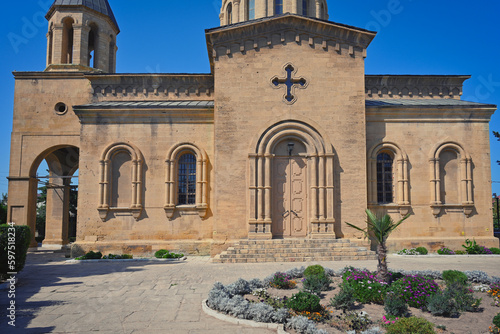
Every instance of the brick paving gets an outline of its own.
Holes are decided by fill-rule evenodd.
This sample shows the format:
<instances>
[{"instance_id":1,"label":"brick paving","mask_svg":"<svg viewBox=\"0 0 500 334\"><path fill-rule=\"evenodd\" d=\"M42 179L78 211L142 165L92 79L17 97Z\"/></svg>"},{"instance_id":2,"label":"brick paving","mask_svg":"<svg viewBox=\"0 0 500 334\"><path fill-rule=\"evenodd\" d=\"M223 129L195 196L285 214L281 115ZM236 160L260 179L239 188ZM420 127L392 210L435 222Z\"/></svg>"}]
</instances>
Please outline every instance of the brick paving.
<instances>
[{"instance_id":1,"label":"brick paving","mask_svg":"<svg viewBox=\"0 0 500 334\"><path fill-rule=\"evenodd\" d=\"M207 257L191 257L183 263L133 262L67 263L63 253L38 252L29 254L26 268L20 273L16 289L16 329L7 325L6 309L8 304L6 284L0 287L0 333L138 333L186 333L193 334L256 333L266 334L274 331L258 328L245 327L227 323L208 316L202 312L201 303L206 297L214 282L230 283L241 277L246 279L262 278L279 270L286 270L310 263L213 264ZM491 275L500 276L500 256L488 257L440 257L436 256L418 257L405 257L389 256L390 267L412 270L432 269L482 270ZM314 262L333 269L339 269L349 265L375 270L376 260L363 261Z\"/></svg>"}]
</instances>

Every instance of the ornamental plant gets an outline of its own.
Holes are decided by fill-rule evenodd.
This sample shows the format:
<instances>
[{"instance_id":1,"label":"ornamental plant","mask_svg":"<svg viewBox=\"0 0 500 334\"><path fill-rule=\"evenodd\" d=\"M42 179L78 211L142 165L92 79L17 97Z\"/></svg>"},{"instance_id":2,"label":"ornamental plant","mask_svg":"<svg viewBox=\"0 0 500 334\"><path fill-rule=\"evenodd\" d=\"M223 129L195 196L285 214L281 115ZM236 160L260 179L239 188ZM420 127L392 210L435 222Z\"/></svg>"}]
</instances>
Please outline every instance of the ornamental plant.
<instances>
[{"instance_id":1,"label":"ornamental plant","mask_svg":"<svg viewBox=\"0 0 500 334\"><path fill-rule=\"evenodd\" d=\"M416 250L418 252L422 255L426 255L428 254L428 250L424 247L417 247Z\"/></svg>"},{"instance_id":2,"label":"ornamental plant","mask_svg":"<svg viewBox=\"0 0 500 334\"><path fill-rule=\"evenodd\" d=\"M492 247L491 249L490 247L490 251L493 253L491 254L500 255L500 248L496 248Z\"/></svg>"},{"instance_id":3,"label":"ornamental plant","mask_svg":"<svg viewBox=\"0 0 500 334\"><path fill-rule=\"evenodd\" d=\"M396 317L405 317L409 312L407 303L398 296L393 293L388 293L384 301L384 309L388 316Z\"/></svg>"},{"instance_id":4,"label":"ornamental plant","mask_svg":"<svg viewBox=\"0 0 500 334\"><path fill-rule=\"evenodd\" d=\"M325 273L321 274L308 276L303 280L303 286L304 290L308 291L315 294L319 295L322 291L326 291L330 289L330 285L332 281Z\"/></svg>"},{"instance_id":5,"label":"ornamental plant","mask_svg":"<svg viewBox=\"0 0 500 334\"><path fill-rule=\"evenodd\" d=\"M468 279L467 275L460 271L454 270L447 270L443 271L443 280L445 280L447 285L453 284L453 283L457 282L463 285L467 285Z\"/></svg>"},{"instance_id":6,"label":"ornamental plant","mask_svg":"<svg viewBox=\"0 0 500 334\"><path fill-rule=\"evenodd\" d=\"M325 275L325 269L320 265L311 265L306 268L303 274L305 278L306 277L307 277L315 275Z\"/></svg>"},{"instance_id":7,"label":"ornamental plant","mask_svg":"<svg viewBox=\"0 0 500 334\"><path fill-rule=\"evenodd\" d=\"M435 334L434 325L430 322L422 318L414 317L404 318L400 319L393 324L390 324L387 328L387 334L405 334L409 333L416 334Z\"/></svg>"},{"instance_id":8,"label":"ornamental plant","mask_svg":"<svg viewBox=\"0 0 500 334\"><path fill-rule=\"evenodd\" d=\"M488 293L489 297L490 295L493 299L493 301L492 305L499 307L500 307L500 283L496 283L491 285L490 288L487 293Z\"/></svg>"},{"instance_id":9,"label":"ornamental plant","mask_svg":"<svg viewBox=\"0 0 500 334\"><path fill-rule=\"evenodd\" d=\"M0 225L0 281L10 277L9 272L20 272L24 267L31 238L30 228L28 226L20 225L16 225L12 223Z\"/></svg>"},{"instance_id":10,"label":"ornamental plant","mask_svg":"<svg viewBox=\"0 0 500 334\"><path fill-rule=\"evenodd\" d=\"M392 292L406 302L409 306L422 309L426 309L426 302L427 298L435 294L439 291L439 287L435 281L419 275L415 275L411 276L406 276L393 283L390 288Z\"/></svg>"},{"instance_id":11,"label":"ornamental plant","mask_svg":"<svg viewBox=\"0 0 500 334\"><path fill-rule=\"evenodd\" d=\"M97 260L102 258L103 256L101 252L97 252L91 251L80 257L75 258L75 260Z\"/></svg>"},{"instance_id":12,"label":"ornamental plant","mask_svg":"<svg viewBox=\"0 0 500 334\"><path fill-rule=\"evenodd\" d=\"M339 292L335 297L330 300L330 306L338 310L340 309L344 313L354 308L355 302L354 293L354 289L349 285L343 284Z\"/></svg>"},{"instance_id":13,"label":"ornamental plant","mask_svg":"<svg viewBox=\"0 0 500 334\"><path fill-rule=\"evenodd\" d=\"M357 226L347 223L347 225L364 233L366 237L373 236L378 245L377 246L378 265L377 270L377 275L379 280L389 283L390 279L387 263L387 249L386 242L391 233L411 215L408 214L400 220L396 222L388 214L382 215L376 215L368 209L366 210L367 218L367 223L368 227L365 229L360 228Z\"/></svg>"},{"instance_id":14,"label":"ornamental plant","mask_svg":"<svg viewBox=\"0 0 500 334\"><path fill-rule=\"evenodd\" d=\"M291 281L291 276L285 273L281 272L276 272L278 273L275 273L270 283L271 287L277 288L280 289L291 289L295 287L296 286L296 282L292 280Z\"/></svg>"},{"instance_id":15,"label":"ornamental plant","mask_svg":"<svg viewBox=\"0 0 500 334\"><path fill-rule=\"evenodd\" d=\"M500 313L494 317L492 323L493 321L493 326L490 326L489 328L489 332L495 334L499 334L500 332Z\"/></svg>"},{"instance_id":16,"label":"ornamental plant","mask_svg":"<svg viewBox=\"0 0 500 334\"><path fill-rule=\"evenodd\" d=\"M367 271L363 271L353 268L349 268L343 275L343 284L352 288L355 299L362 303L370 303L383 304L383 301L389 286L384 280L380 280L375 273ZM391 275L388 273L389 280Z\"/></svg>"},{"instance_id":17,"label":"ornamental plant","mask_svg":"<svg viewBox=\"0 0 500 334\"><path fill-rule=\"evenodd\" d=\"M322 307L320 304L320 297L317 296L308 292L301 291L288 299L286 303L287 307L297 312L306 312L304 311L313 312L318 312L322 311Z\"/></svg>"},{"instance_id":18,"label":"ornamental plant","mask_svg":"<svg viewBox=\"0 0 500 334\"><path fill-rule=\"evenodd\" d=\"M448 248L443 246L442 248L437 251L438 254L443 255L455 255L455 252L452 250Z\"/></svg>"},{"instance_id":19,"label":"ornamental plant","mask_svg":"<svg viewBox=\"0 0 500 334\"><path fill-rule=\"evenodd\" d=\"M175 253L170 253L170 251L163 249L156 251L154 256L157 258L172 258L174 259L181 258L185 255L184 254L180 253L179 254Z\"/></svg>"},{"instance_id":20,"label":"ornamental plant","mask_svg":"<svg viewBox=\"0 0 500 334\"><path fill-rule=\"evenodd\" d=\"M398 255L420 255L416 248L412 248L408 249L405 248L397 252Z\"/></svg>"}]
</instances>

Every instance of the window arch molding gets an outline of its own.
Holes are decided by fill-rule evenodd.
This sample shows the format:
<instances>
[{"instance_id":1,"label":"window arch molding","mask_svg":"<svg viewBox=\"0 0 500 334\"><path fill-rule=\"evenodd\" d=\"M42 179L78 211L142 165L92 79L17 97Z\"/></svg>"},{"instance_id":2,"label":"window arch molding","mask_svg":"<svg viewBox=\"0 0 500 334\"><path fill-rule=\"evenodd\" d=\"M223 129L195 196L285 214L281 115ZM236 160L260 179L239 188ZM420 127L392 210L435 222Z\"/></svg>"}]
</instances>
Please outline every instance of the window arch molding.
<instances>
[{"instance_id":1,"label":"window arch molding","mask_svg":"<svg viewBox=\"0 0 500 334\"><path fill-rule=\"evenodd\" d=\"M368 153L368 203L369 207L386 206L392 206L397 208L402 216L409 213L411 204L409 194L409 158L405 151L396 144L391 142L383 142L374 146ZM395 176L393 181L394 193L394 203L388 204L379 204L377 194L377 157L383 153L387 153L393 158L393 172Z\"/></svg>"},{"instance_id":2,"label":"window arch molding","mask_svg":"<svg viewBox=\"0 0 500 334\"><path fill-rule=\"evenodd\" d=\"M435 217L438 217L441 213L443 209L450 208L458 208L462 210L466 217L470 217L472 213L474 205L472 187L473 189L472 170L472 158L466 151L462 145L457 142L449 141L436 145L431 152L429 159L430 166L431 198L430 206ZM454 151L457 155L459 162L459 172L460 178L459 195L461 199L461 204L446 204L442 202L441 195L441 188L442 176L440 171L441 167L440 160L440 154L445 151Z\"/></svg>"},{"instance_id":3,"label":"window arch molding","mask_svg":"<svg viewBox=\"0 0 500 334\"><path fill-rule=\"evenodd\" d=\"M101 220L105 221L110 210L111 211L127 211L132 213L133 217L137 220L139 220L143 209L142 200L143 186L144 182L143 169L144 158L140 150L134 145L130 143L121 142L109 145L102 153L100 163L100 168L101 182L100 180L99 203L98 209ZM131 189L132 189L130 206L127 208L115 208L111 207L112 166L112 162L113 156L120 152L126 152L131 156L132 168Z\"/></svg>"},{"instance_id":4,"label":"window arch molding","mask_svg":"<svg viewBox=\"0 0 500 334\"><path fill-rule=\"evenodd\" d=\"M166 203L164 208L168 218L172 219L175 210L180 208L197 210L202 219L206 216L208 206L207 202L208 186L208 158L206 152L198 147L197 145L190 143L180 143L173 146L168 152L166 160ZM195 205L186 205L178 206L176 198L176 186L178 183L178 167L179 159L186 153L193 154L196 158L196 186Z\"/></svg>"}]
</instances>

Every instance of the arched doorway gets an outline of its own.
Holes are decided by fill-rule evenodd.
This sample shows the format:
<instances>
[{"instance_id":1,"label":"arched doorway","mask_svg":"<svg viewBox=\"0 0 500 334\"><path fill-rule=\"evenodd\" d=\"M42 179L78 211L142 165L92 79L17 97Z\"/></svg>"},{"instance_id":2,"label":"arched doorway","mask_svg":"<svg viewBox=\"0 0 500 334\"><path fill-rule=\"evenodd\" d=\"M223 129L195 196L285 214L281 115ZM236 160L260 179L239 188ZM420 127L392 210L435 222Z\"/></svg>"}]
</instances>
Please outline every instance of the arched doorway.
<instances>
[{"instance_id":1,"label":"arched doorway","mask_svg":"<svg viewBox=\"0 0 500 334\"><path fill-rule=\"evenodd\" d=\"M70 238L76 231L76 203L78 177L77 172L79 165L79 148L72 146L57 146L49 149L41 153L32 164L30 171L30 185L28 207L28 224L32 230L38 232L38 236L43 238L42 247L52 249L59 249L70 242ZM43 228L40 219L42 205L45 206L45 219ZM37 246L38 242L33 241L31 246Z\"/></svg>"},{"instance_id":2,"label":"arched doorway","mask_svg":"<svg viewBox=\"0 0 500 334\"><path fill-rule=\"evenodd\" d=\"M273 219L271 229L274 238L301 237L305 237L307 233L307 224L308 220L307 207L307 154L305 145L300 141L292 138L281 141L274 149L273 170L272 178L273 180L273 188L272 199L273 211L272 215Z\"/></svg>"},{"instance_id":3,"label":"arched doorway","mask_svg":"<svg viewBox=\"0 0 500 334\"><path fill-rule=\"evenodd\" d=\"M334 226L334 162L335 156L332 146L325 137L309 124L294 119L277 123L267 128L253 144L254 152L249 154L249 238L254 239L264 239L294 237L328 238L335 237Z\"/></svg>"}]
</instances>

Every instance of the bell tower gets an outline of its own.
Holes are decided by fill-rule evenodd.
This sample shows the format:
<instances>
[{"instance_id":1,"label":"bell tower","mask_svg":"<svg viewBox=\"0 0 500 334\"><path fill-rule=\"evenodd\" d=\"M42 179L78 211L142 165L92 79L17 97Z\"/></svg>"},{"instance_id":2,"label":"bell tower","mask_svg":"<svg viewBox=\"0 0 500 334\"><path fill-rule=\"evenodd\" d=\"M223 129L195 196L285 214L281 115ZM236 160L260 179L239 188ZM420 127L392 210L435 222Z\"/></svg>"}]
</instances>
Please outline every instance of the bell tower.
<instances>
[{"instance_id":1,"label":"bell tower","mask_svg":"<svg viewBox=\"0 0 500 334\"><path fill-rule=\"evenodd\" d=\"M119 27L112 10L107 0L55 0L45 17L49 22L49 28L47 36L47 66L46 71L81 71L85 72L96 71L107 73L116 73L116 37L120 32Z\"/></svg>"},{"instance_id":2,"label":"bell tower","mask_svg":"<svg viewBox=\"0 0 500 334\"><path fill-rule=\"evenodd\" d=\"M277 15L288 13L326 20L329 18L327 4L327 0L222 0L222 4L220 18L221 26Z\"/></svg>"}]
</instances>

